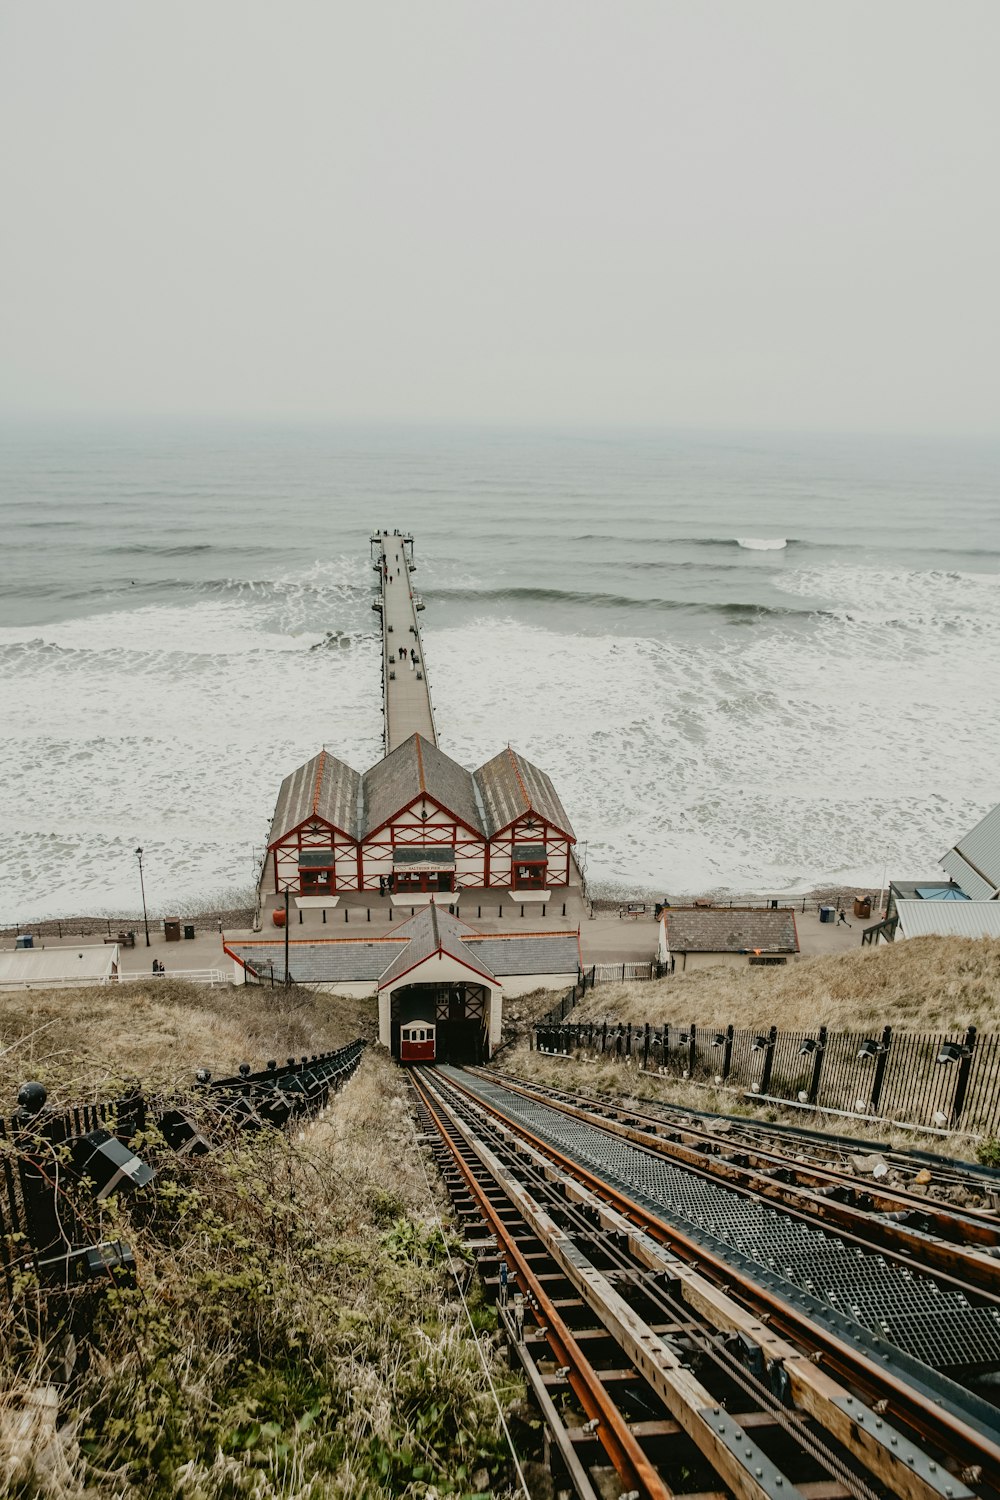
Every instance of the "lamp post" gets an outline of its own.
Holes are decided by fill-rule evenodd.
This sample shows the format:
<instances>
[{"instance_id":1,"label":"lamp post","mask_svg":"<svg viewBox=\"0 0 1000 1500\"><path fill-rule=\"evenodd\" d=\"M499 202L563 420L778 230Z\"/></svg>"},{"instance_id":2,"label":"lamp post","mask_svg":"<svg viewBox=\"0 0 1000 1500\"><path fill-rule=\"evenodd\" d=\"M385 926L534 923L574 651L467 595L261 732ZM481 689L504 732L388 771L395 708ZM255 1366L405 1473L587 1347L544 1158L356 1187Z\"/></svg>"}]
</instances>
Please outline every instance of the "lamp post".
<instances>
[{"instance_id":1,"label":"lamp post","mask_svg":"<svg viewBox=\"0 0 1000 1500\"><path fill-rule=\"evenodd\" d=\"M284 892L284 909L285 913L284 930L284 949L285 983L286 987L290 984L289 963L289 888L286 884Z\"/></svg>"},{"instance_id":2,"label":"lamp post","mask_svg":"<svg viewBox=\"0 0 1000 1500\"><path fill-rule=\"evenodd\" d=\"M146 946L150 948L150 941L146 903L144 890L143 867L143 848L140 846L134 851L138 861L142 899Z\"/></svg>"}]
</instances>

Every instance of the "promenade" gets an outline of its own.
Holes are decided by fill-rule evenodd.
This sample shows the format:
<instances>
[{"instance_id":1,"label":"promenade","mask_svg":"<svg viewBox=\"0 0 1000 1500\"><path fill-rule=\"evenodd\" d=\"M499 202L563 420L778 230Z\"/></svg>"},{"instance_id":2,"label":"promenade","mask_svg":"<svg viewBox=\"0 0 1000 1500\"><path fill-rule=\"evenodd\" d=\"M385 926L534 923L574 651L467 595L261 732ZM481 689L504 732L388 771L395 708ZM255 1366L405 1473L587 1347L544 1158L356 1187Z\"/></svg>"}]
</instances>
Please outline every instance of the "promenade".
<instances>
[{"instance_id":1,"label":"promenade","mask_svg":"<svg viewBox=\"0 0 1000 1500\"><path fill-rule=\"evenodd\" d=\"M383 656L384 749L387 756L416 732L435 745L437 740L411 578L413 567L413 538L409 535L374 533L371 539L372 550L381 583L379 607L382 617Z\"/></svg>"}]
</instances>

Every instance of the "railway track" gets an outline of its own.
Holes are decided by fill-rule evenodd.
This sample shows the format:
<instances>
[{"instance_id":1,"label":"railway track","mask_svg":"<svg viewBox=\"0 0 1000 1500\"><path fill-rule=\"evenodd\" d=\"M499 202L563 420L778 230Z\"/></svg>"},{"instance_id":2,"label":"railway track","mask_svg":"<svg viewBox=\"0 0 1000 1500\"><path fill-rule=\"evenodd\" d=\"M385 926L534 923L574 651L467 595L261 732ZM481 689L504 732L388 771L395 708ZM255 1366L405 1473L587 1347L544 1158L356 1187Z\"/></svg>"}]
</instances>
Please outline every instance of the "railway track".
<instances>
[{"instance_id":1,"label":"railway track","mask_svg":"<svg viewBox=\"0 0 1000 1500\"><path fill-rule=\"evenodd\" d=\"M742 1141L835 1169L849 1170L852 1156L879 1154L892 1172L908 1182L929 1171L933 1180L932 1192L956 1190L969 1199L969 1207L1000 1209L1000 1170L974 1162L961 1161L914 1147L897 1147L783 1122L730 1116L665 1102L645 1101L645 1113L660 1122L668 1122L691 1133L702 1132L707 1139L722 1125L731 1142ZM594 1096L550 1086L535 1085L555 1098L576 1099L613 1112L621 1106L607 1096Z\"/></svg>"},{"instance_id":2,"label":"railway track","mask_svg":"<svg viewBox=\"0 0 1000 1500\"><path fill-rule=\"evenodd\" d=\"M934 1270L932 1276L869 1243L857 1243L745 1184L708 1180L698 1166L663 1155L659 1139L630 1140L623 1122L584 1119L577 1104L561 1108L481 1072L437 1068L413 1070L420 1116L467 1234L495 1287L501 1260L518 1292L499 1312L545 1421L549 1451L566 1484L578 1495L794 1497L819 1500L897 1495L906 1500L957 1500L1000 1495L1000 1412L973 1389L975 1372L1000 1368L1000 1318L993 1288ZM926 1323L925 1355L936 1337L951 1360L961 1345L965 1386L859 1321L874 1284L885 1300L895 1291L897 1329L914 1316ZM853 1277L859 1298L841 1308L821 1297L821 1284L834 1279L845 1290ZM811 1254L817 1281L809 1291L796 1284L794 1252ZM768 1237L777 1251L771 1266L753 1260ZM725 1215L738 1227L739 1244L724 1243ZM976 1247L973 1251L1000 1276L1000 1264ZM950 1243L932 1232L919 1231L938 1247Z\"/></svg>"}]
</instances>

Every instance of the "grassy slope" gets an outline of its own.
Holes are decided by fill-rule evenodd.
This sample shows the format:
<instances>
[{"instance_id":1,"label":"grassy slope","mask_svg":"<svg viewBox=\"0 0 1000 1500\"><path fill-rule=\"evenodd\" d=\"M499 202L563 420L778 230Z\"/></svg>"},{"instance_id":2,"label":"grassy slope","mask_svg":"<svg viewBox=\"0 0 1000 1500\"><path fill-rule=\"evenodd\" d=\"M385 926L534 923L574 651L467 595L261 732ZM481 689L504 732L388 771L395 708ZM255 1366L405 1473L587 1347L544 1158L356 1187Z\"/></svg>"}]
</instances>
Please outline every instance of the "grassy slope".
<instances>
[{"instance_id":1,"label":"grassy slope","mask_svg":"<svg viewBox=\"0 0 1000 1500\"><path fill-rule=\"evenodd\" d=\"M36 1077L46 1084L53 1099L94 1097L94 1090L111 1090L122 1077L139 1077L150 1089L191 1084L196 1069L207 1066L217 1078L232 1074L242 1060L259 1069L269 1058L283 1059L336 1048L360 1036L373 1040L378 1033L374 1003L292 988L249 987L212 989L183 981L151 978L126 985L0 993L0 1055L4 1063L0 1091L0 1115L10 1114L20 1081Z\"/></svg>"},{"instance_id":2,"label":"grassy slope","mask_svg":"<svg viewBox=\"0 0 1000 1500\"><path fill-rule=\"evenodd\" d=\"M438 1220L446 1203L432 1164L415 1141L405 1076L374 1048L323 1121L291 1139L280 1131L238 1136L202 1158L185 1162L151 1138L139 1150L159 1171L149 1192L90 1213L95 1234L130 1242L140 1270L137 1290L113 1291L97 1303L94 1333L80 1341L85 1353L61 1399L61 1418L75 1424L61 1479L28 1479L11 1493L57 1497L104 1494L125 1497L305 1497L423 1493L432 1484L439 1494L506 1493L506 1462L494 1405L448 1263L447 1243L468 1291L494 1380L505 1402L522 1394L497 1352L492 1309L482 1306L469 1266ZM229 1072L237 1060L325 1050L372 1028L371 1006L303 992L216 991L151 980L148 986L0 998L0 1034L14 1082L33 1073L52 1085L55 1097L90 1098L121 1076L189 1081L198 1063ZM14 1313L0 1308L0 1391L11 1392L41 1376L37 1349Z\"/></svg>"},{"instance_id":3,"label":"grassy slope","mask_svg":"<svg viewBox=\"0 0 1000 1500\"><path fill-rule=\"evenodd\" d=\"M814 1029L823 1022L835 1029L873 1032L888 1022L900 1030L951 1031L973 1023L983 1031L1000 1031L1000 942L923 938L853 953L813 957L782 968L717 968L677 974L660 982L597 985L568 1017L567 1021L597 1020L759 1027L775 1024L784 1029ZM554 1058L530 1050L523 1040L499 1054L497 1067L532 1080L589 1093L601 1093L777 1119L820 1128L843 1129L845 1123L772 1106L754 1106L743 1090L650 1075L608 1059ZM974 1155L976 1142L953 1134L944 1140L921 1136L915 1143L953 1155ZM884 1129L875 1131L877 1138L907 1139L905 1133ZM865 1126L849 1124L851 1135L865 1136Z\"/></svg>"},{"instance_id":4,"label":"grassy slope","mask_svg":"<svg viewBox=\"0 0 1000 1500\"><path fill-rule=\"evenodd\" d=\"M659 982L599 985L573 1012L572 1020L608 1019L637 1022L753 1026L776 1024L783 1029L816 1028L821 1022L839 1030L865 1030L886 1024L906 1030L949 1030L975 1024L982 1030L1000 1030L1000 941L922 938L847 954L816 956L779 968L724 967L680 973Z\"/></svg>"}]
</instances>

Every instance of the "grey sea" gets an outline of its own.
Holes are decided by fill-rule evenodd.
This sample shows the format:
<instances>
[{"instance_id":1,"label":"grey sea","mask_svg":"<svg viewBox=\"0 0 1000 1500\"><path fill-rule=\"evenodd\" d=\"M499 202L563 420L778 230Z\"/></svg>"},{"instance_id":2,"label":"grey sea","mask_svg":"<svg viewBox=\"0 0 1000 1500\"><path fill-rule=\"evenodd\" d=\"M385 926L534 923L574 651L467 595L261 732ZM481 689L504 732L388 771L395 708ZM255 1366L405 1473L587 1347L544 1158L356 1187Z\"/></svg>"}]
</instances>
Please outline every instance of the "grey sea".
<instances>
[{"instance_id":1,"label":"grey sea","mask_svg":"<svg viewBox=\"0 0 1000 1500\"><path fill-rule=\"evenodd\" d=\"M939 855L1000 797L1000 444L908 438L285 428L233 425L40 426L0 430L0 511L4 556L0 605L0 921L136 908L134 846L143 847L152 908L222 902L251 885L280 777L323 745L362 770L381 756L379 656L367 538L374 527L414 532L428 668L442 748L472 766L509 742L551 773L574 823L592 884L603 890L795 892L826 881L876 888L884 874L933 875Z\"/></svg>"}]
</instances>

